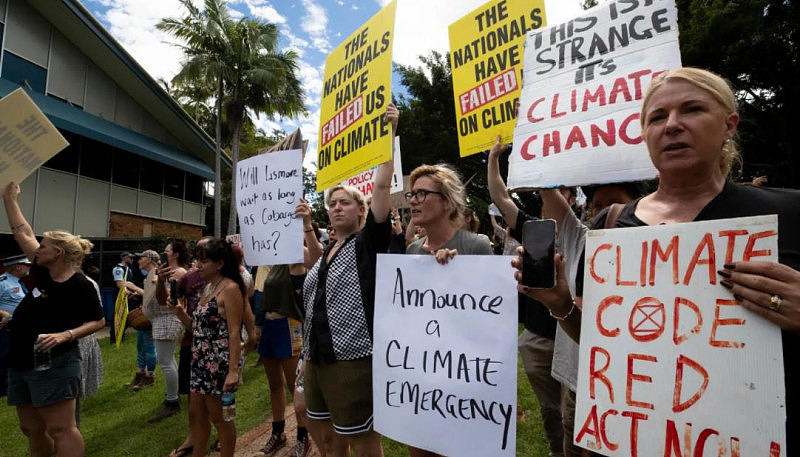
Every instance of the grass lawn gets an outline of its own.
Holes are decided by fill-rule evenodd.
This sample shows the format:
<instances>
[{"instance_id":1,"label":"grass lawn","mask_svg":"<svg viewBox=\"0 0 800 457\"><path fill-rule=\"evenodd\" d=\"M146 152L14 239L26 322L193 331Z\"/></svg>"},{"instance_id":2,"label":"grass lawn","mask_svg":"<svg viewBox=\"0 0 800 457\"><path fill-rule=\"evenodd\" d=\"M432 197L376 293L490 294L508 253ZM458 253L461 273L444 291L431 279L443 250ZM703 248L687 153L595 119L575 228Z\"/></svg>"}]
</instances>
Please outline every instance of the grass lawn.
<instances>
[{"instance_id":1,"label":"grass lawn","mask_svg":"<svg viewBox=\"0 0 800 457\"><path fill-rule=\"evenodd\" d=\"M119 349L115 349L106 338L100 341L104 363L104 380L98 393L82 402L82 432L86 445L86 455L93 457L164 457L173 449L181 444L187 433L186 399L182 398L182 412L156 424L147 424L147 418L158 409L163 399L164 385L158 368L156 386L137 392L124 388L123 384L132 379L136 364L135 334L128 333ZM269 399L266 378L261 367L252 367L256 354L250 354L244 373L244 383L237 392L237 430L241 434L268 419ZM538 403L520 366L518 380L519 402L528 420L517 424L517 456L536 457L547 457L547 447L538 410ZM7 406L4 398L0 406L0 457L20 457L28 455L27 441L20 431L14 409ZM408 456L405 446L384 438L384 450L387 457Z\"/></svg>"}]
</instances>

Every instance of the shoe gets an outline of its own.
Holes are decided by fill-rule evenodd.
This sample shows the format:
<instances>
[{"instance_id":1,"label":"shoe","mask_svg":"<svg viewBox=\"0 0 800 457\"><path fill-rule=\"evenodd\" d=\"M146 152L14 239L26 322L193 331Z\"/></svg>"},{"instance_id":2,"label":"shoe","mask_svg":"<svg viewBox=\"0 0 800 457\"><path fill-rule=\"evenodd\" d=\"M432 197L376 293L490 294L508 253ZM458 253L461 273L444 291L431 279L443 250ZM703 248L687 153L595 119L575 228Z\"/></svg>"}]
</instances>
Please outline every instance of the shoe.
<instances>
[{"instance_id":1,"label":"shoe","mask_svg":"<svg viewBox=\"0 0 800 457\"><path fill-rule=\"evenodd\" d=\"M297 441L292 457L307 457L311 449L311 441L308 433L303 440Z\"/></svg>"},{"instance_id":2,"label":"shoe","mask_svg":"<svg viewBox=\"0 0 800 457\"><path fill-rule=\"evenodd\" d=\"M134 385L133 388L134 391L138 391L144 388L153 386L155 382L155 378L154 374L146 374L142 373L141 379L139 383Z\"/></svg>"},{"instance_id":3,"label":"shoe","mask_svg":"<svg viewBox=\"0 0 800 457\"><path fill-rule=\"evenodd\" d=\"M162 405L162 408L153 414L147 421L149 423L154 423L160 421L173 415L180 411L180 400L169 401L165 400Z\"/></svg>"},{"instance_id":4,"label":"shoe","mask_svg":"<svg viewBox=\"0 0 800 457\"><path fill-rule=\"evenodd\" d=\"M286 437L284 433L278 434L272 434L267 442L261 451L265 456L271 456L275 454L281 448L286 445L287 441Z\"/></svg>"},{"instance_id":5,"label":"shoe","mask_svg":"<svg viewBox=\"0 0 800 457\"><path fill-rule=\"evenodd\" d=\"M144 374L144 373L140 372L136 372L134 378L129 382L124 384L124 387L131 388L133 388L138 385L141 381Z\"/></svg>"}]
</instances>

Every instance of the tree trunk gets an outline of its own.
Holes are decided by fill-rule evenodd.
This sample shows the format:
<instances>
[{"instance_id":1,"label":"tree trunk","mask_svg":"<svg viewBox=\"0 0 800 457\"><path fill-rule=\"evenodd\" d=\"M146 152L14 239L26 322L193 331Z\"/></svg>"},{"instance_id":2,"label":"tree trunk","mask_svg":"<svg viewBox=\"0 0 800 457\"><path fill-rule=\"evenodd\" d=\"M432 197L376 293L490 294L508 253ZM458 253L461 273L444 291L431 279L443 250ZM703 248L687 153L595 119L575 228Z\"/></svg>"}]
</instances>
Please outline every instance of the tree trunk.
<instances>
[{"instance_id":1,"label":"tree trunk","mask_svg":"<svg viewBox=\"0 0 800 457\"><path fill-rule=\"evenodd\" d=\"M213 232L215 238L221 238L221 194L222 190L221 175L221 118L223 90L223 82L221 76L218 85L218 89L216 105L216 123L215 140L216 144L215 165L214 205L214 227Z\"/></svg>"},{"instance_id":2,"label":"tree trunk","mask_svg":"<svg viewBox=\"0 0 800 457\"><path fill-rule=\"evenodd\" d=\"M227 235L232 235L236 233L237 223L236 193L237 185L237 166L239 154L239 139L242 122L238 121L239 117L238 116L233 128L232 137L232 154L231 177L231 202L229 206L229 214Z\"/></svg>"}]
</instances>

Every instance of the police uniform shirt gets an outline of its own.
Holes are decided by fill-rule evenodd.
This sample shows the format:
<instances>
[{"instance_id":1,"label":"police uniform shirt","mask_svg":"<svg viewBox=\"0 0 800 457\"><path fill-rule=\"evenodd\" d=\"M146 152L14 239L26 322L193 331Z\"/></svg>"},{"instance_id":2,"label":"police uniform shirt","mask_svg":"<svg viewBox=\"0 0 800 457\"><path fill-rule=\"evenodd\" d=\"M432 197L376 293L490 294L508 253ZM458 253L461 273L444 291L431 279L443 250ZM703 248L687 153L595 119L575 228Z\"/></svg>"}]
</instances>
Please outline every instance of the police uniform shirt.
<instances>
[{"instance_id":1,"label":"police uniform shirt","mask_svg":"<svg viewBox=\"0 0 800 457\"><path fill-rule=\"evenodd\" d=\"M127 267L120 263L116 265L112 271L113 277L115 282L120 281L127 281L128 271Z\"/></svg>"},{"instance_id":2,"label":"police uniform shirt","mask_svg":"<svg viewBox=\"0 0 800 457\"><path fill-rule=\"evenodd\" d=\"M24 285L21 283L19 278L6 272L0 276L0 310L5 311L12 315L19 304L24 297L27 291Z\"/></svg>"}]
</instances>

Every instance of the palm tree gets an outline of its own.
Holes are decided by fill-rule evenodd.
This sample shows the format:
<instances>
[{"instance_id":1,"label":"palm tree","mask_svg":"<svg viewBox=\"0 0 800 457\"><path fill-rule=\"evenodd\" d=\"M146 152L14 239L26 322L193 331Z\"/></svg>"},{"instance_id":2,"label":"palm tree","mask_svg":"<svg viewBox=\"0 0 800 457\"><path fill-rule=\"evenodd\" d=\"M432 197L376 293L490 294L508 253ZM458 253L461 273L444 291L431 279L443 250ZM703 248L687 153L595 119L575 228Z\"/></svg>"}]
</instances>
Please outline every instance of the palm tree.
<instances>
[{"instance_id":1,"label":"palm tree","mask_svg":"<svg viewBox=\"0 0 800 457\"><path fill-rule=\"evenodd\" d=\"M186 59L179 73L173 78L172 83L178 85L198 82L215 88L216 95L215 112L216 118L215 155L214 218L214 237L221 237L221 119L224 82L228 68L225 58L231 53L227 32L233 22L229 15L224 0L205 0L205 9L201 11L193 5L191 0L179 0L189 13L181 18L164 18L157 24L157 28L173 35L185 43L179 46L183 49Z\"/></svg>"},{"instance_id":2,"label":"palm tree","mask_svg":"<svg viewBox=\"0 0 800 457\"><path fill-rule=\"evenodd\" d=\"M241 128L244 122L251 122L250 111L257 116L262 112L271 118L276 115L292 117L305 112L301 85L296 75L297 70L296 53L292 51L281 51L277 50L278 38L278 30L275 25L258 19L242 18L229 29L229 41L232 52L227 58L229 71L226 77L227 96L225 102L225 112L232 138L232 160L231 187L235 193L237 179L236 168L239 156L239 143ZM228 234L236 233L236 206L231 203L229 211Z\"/></svg>"}]
</instances>

